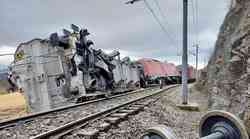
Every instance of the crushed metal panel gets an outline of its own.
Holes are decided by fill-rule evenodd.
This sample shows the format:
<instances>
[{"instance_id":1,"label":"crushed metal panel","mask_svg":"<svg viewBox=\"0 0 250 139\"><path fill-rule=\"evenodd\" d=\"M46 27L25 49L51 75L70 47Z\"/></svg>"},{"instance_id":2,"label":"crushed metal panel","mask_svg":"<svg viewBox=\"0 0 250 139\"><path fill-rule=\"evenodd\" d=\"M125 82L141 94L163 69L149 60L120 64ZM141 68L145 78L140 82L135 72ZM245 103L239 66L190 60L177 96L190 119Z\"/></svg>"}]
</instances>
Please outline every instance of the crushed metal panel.
<instances>
[{"instance_id":1,"label":"crushed metal panel","mask_svg":"<svg viewBox=\"0 0 250 139\"><path fill-rule=\"evenodd\" d=\"M64 101L63 95L64 97L63 91L65 91L65 85L69 85L65 79L59 79L64 73L64 69L62 61L60 58L62 57L62 52L61 54L57 51L61 51L57 47L53 47L49 46L48 42L38 39L33 40L22 44L17 49L16 53L23 51L24 55L22 59L15 59L15 63L13 67L13 71L19 74L21 82L21 88L23 89L30 111L35 112L51 109L57 105L52 103L58 103ZM61 101L54 101L59 100Z\"/></svg>"},{"instance_id":2,"label":"crushed metal panel","mask_svg":"<svg viewBox=\"0 0 250 139\"><path fill-rule=\"evenodd\" d=\"M121 82L121 81L125 79L123 79L122 70L122 66L119 60L115 59L112 61L112 65L113 63L116 67L113 71L114 79L116 83Z\"/></svg>"}]
</instances>

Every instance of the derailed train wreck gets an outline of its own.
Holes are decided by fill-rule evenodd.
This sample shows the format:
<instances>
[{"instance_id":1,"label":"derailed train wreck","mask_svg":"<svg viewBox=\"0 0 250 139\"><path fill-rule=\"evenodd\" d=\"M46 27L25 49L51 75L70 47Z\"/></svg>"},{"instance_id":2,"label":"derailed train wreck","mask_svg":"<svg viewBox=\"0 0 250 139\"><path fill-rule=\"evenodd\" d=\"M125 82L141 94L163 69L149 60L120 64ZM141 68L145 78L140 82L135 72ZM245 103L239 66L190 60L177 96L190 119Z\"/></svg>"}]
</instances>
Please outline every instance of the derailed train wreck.
<instances>
[{"instance_id":1,"label":"derailed train wreck","mask_svg":"<svg viewBox=\"0 0 250 139\"><path fill-rule=\"evenodd\" d=\"M140 78L142 79L144 75L141 71L141 65L131 62L128 57L120 59L120 53L114 50L111 54L107 54L101 50L97 50L91 47L94 43L86 38L90 33L85 29L81 29L75 25L71 25L73 32L64 29L63 32L64 35L60 36L56 33L50 35L49 39L34 39L28 42L19 45L15 53L15 59L12 65L12 74L15 78L15 84L17 84L19 88L22 88L30 111L33 112L42 111L80 101L93 96L107 95L108 94L133 90L136 88L140 87Z\"/></svg>"}]
</instances>

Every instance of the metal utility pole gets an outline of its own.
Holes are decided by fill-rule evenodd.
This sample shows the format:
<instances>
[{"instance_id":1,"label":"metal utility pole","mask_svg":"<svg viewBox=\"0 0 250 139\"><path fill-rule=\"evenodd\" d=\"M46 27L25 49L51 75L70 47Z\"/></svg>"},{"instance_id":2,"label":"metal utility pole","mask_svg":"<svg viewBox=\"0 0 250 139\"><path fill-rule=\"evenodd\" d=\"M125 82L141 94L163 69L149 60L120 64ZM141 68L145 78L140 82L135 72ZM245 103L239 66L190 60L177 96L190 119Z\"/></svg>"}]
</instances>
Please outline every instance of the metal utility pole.
<instances>
[{"instance_id":1,"label":"metal utility pole","mask_svg":"<svg viewBox=\"0 0 250 139\"><path fill-rule=\"evenodd\" d=\"M181 92L182 96L182 104L188 104L188 78L187 74L188 68L188 36L188 0L183 0L183 45L182 62L182 88ZM134 4L136 2L141 1L143 0L131 0L125 3L128 4Z\"/></svg>"},{"instance_id":2,"label":"metal utility pole","mask_svg":"<svg viewBox=\"0 0 250 139\"><path fill-rule=\"evenodd\" d=\"M183 45L182 62L182 91L181 89L182 97L182 104L188 104L188 79L187 75L188 67L188 49L187 51L188 47L188 0L183 0Z\"/></svg>"}]
</instances>

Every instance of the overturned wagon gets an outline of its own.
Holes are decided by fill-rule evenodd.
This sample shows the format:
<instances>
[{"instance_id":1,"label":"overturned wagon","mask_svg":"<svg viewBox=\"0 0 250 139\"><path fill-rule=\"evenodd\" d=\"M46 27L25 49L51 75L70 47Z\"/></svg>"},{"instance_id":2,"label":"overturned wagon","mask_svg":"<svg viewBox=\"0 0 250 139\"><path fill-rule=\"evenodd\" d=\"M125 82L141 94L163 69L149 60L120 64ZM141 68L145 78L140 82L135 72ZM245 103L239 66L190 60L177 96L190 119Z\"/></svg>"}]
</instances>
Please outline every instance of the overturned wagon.
<instances>
[{"instance_id":1,"label":"overturned wagon","mask_svg":"<svg viewBox=\"0 0 250 139\"><path fill-rule=\"evenodd\" d=\"M144 58L137 61L137 62L141 64L143 68L143 72L145 76L145 81L146 79L147 84L156 84L160 82L160 81L164 81L167 84L172 84L179 83L180 79L180 75L178 71L176 66L172 63L162 62L154 59Z\"/></svg>"},{"instance_id":2,"label":"overturned wagon","mask_svg":"<svg viewBox=\"0 0 250 139\"><path fill-rule=\"evenodd\" d=\"M63 30L63 35L61 36L54 32L48 39L34 39L25 43L21 43L17 48L15 54L15 59L11 66L12 68L12 75L15 76L15 82L24 92L25 98L30 109L33 112L41 111L73 103L96 96L102 96L108 94L133 90L140 86L140 73L137 65L128 58L120 59L120 53L117 51L108 54L99 49L98 51L90 46L94 44L91 40L86 39L89 34L86 29L82 29L72 24L73 33L67 30Z\"/></svg>"}]
</instances>

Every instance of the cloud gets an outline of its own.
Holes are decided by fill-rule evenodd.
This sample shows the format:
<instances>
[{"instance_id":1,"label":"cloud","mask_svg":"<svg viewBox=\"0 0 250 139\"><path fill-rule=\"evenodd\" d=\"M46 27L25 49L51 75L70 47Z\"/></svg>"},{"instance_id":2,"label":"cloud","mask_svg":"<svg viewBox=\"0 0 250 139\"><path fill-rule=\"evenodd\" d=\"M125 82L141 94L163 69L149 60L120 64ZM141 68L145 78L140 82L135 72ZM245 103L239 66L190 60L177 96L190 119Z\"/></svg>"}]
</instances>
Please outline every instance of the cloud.
<instances>
[{"instance_id":1,"label":"cloud","mask_svg":"<svg viewBox=\"0 0 250 139\"><path fill-rule=\"evenodd\" d=\"M15 47L11 46L10 46L2 45L4 46L0 46L0 54L14 54L15 50ZM8 65L9 64L14 60L14 55L7 55L5 56L0 56L0 64Z\"/></svg>"},{"instance_id":2,"label":"cloud","mask_svg":"<svg viewBox=\"0 0 250 139\"><path fill-rule=\"evenodd\" d=\"M34 38L44 38L48 37L50 33L61 31L62 28L68 28L71 23L76 24L88 29L91 34L89 38L93 40L95 44L94 48L109 50L119 50L123 55L127 55L134 58L149 57L180 63L181 58L177 56L177 52L181 51L182 38L181 27L182 2L177 0L176 1L166 0L158 0L164 13L167 18L162 18L153 0L147 0L150 4L164 25L166 25L167 33L164 33L156 22L148 9L146 9L143 2L139 2L132 5L125 5L126 0L111 0L107 1L93 0L76 0L72 1L64 0L11 0L0 0L0 52L3 45L12 46L16 46L22 42L28 41ZM190 34L190 50L194 49L191 47L194 43L195 30L197 30L202 50L201 57L206 57L214 46L216 35L227 11L227 3L231 0L221 0L199 1L198 14L198 25L192 25L192 6L191 2L196 0L192 0L189 5L190 11L190 23L189 27ZM194 63L194 58L190 57L190 63Z\"/></svg>"}]
</instances>

